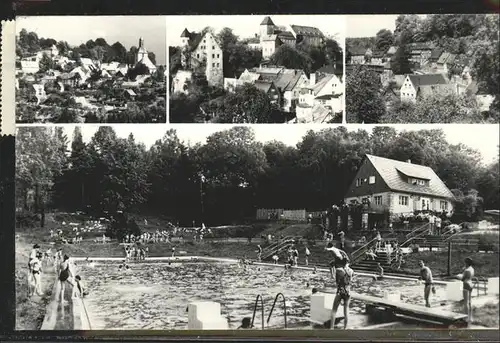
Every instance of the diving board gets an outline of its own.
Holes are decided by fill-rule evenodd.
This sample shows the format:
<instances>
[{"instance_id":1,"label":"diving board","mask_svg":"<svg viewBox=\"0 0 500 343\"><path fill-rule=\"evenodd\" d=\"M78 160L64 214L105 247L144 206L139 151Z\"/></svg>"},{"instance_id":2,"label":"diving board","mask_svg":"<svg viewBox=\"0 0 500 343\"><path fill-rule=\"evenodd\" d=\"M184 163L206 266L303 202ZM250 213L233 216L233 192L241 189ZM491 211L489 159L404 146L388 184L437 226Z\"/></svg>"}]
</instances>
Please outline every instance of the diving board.
<instances>
[{"instance_id":1,"label":"diving board","mask_svg":"<svg viewBox=\"0 0 500 343\"><path fill-rule=\"evenodd\" d=\"M351 299L363 302L368 306L382 308L391 312L395 315L401 315L417 319L439 323L449 326L451 325L456 326L467 326L467 315L444 310L439 308L428 308L423 306L389 300L384 298L377 297L351 292Z\"/></svg>"}]
</instances>

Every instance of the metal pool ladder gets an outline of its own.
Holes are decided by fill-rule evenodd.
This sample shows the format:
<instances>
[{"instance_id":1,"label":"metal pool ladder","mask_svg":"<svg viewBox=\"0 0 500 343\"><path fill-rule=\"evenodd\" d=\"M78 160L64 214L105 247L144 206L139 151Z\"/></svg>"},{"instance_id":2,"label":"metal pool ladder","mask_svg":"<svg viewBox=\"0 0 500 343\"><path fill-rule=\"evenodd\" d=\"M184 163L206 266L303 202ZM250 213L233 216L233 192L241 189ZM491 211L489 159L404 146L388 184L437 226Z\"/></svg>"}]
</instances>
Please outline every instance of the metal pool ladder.
<instances>
[{"instance_id":1,"label":"metal pool ladder","mask_svg":"<svg viewBox=\"0 0 500 343\"><path fill-rule=\"evenodd\" d=\"M257 309L259 299L260 299L261 307L261 317L262 325L262 329L263 331L265 327L264 326L264 305L262 295L258 294L260 295L257 295L254 306L254 309L252 319L250 326L250 328L253 328L254 321Z\"/></svg>"},{"instance_id":2,"label":"metal pool ladder","mask_svg":"<svg viewBox=\"0 0 500 343\"><path fill-rule=\"evenodd\" d=\"M264 315L264 306L263 299L262 295L258 294L255 301L253 314L252 319L250 326L251 327L253 327L254 322L258 305L260 299L261 308L261 312L262 330L266 329L265 328L264 321L265 316ZM267 324L270 324L269 323L277 301L280 295L283 301L284 315L284 320L285 330L287 327L287 314L286 299L283 293L278 293L275 298L272 306L271 310L267 319Z\"/></svg>"},{"instance_id":3,"label":"metal pool ladder","mask_svg":"<svg viewBox=\"0 0 500 343\"><path fill-rule=\"evenodd\" d=\"M283 293L278 293L275 298L270 312L267 320L267 324L268 324L270 320L274 309L277 301L280 296L281 296L283 301L284 319L284 323L285 329L287 328L287 314L286 299Z\"/></svg>"}]
</instances>

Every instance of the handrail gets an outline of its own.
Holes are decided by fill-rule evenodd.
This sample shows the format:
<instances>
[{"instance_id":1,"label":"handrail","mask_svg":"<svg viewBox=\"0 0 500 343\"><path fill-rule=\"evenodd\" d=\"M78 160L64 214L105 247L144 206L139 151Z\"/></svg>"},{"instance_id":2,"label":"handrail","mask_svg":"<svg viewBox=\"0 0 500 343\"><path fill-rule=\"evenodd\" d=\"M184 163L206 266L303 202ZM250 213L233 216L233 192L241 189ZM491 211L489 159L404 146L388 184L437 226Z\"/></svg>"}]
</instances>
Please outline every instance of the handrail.
<instances>
[{"instance_id":1,"label":"handrail","mask_svg":"<svg viewBox=\"0 0 500 343\"><path fill-rule=\"evenodd\" d=\"M351 256L353 256L359 252L367 247L375 241L377 240L377 237L374 238L368 242L364 244L364 245L353 252L352 252Z\"/></svg>"},{"instance_id":2,"label":"handrail","mask_svg":"<svg viewBox=\"0 0 500 343\"><path fill-rule=\"evenodd\" d=\"M425 228L431 224L429 222L413 230L407 234L406 234L405 238L407 239L411 237L413 235L419 231L420 231L424 228Z\"/></svg>"},{"instance_id":3,"label":"handrail","mask_svg":"<svg viewBox=\"0 0 500 343\"><path fill-rule=\"evenodd\" d=\"M378 239L376 237L374 238L360 248L359 248L352 253L351 256L351 264L354 264L370 246L371 245Z\"/></svg>"},{"instance_id":4,"label":"handrail","mask_svg":"<svg viewBox=\"0 0 500 343\"><path fill-rule=\"evenodd\" d=\"M456 230L456 232L450 235L444 239L444 241L448 241L449 240L456 235L460 233L463 229L462 225L466 222L463 222L457 225L460 227ZM452 229L450 229L444 232L446 233L442 234L445 235L451 232Z\"/></svg>"},{"instance_id":5,"label":"handrail","mask_svg":"<svg viewBox=\"0 0 500 343\"><path fill-rule=\"evenodd\" d=\"M286 247L294 244L295 238L293 238L286 240L282 240L282 242L274 248L267 251L262 258L262 259L266 259L268 258L275 253L278 252Z\"/></svg>"},{"instance_id":6,"label":"handrail","mask_svg":"<svg viewBox=\"0 0 500 343\"><path fill-rule=\"evenodd\" d=\"M287 328L287 314L286 299L283 293L281 293L281 292L277 294L273 303L273 305L270 312L267 321L267 323L268 325L271 317L277 301L280 295L282 295L281 296L283 300L284 313L284 317L285 329Z\"/></svg>"},{"instance_id":7,"label":"handrail","mask_svg":"<svg viewBox=\"0 0 500 343\"><path fill-rule=\"evenodd\" d=\"M254 309L252 319L250 326L252 329L253 327L254 321L257 309L257 307L259 299L260 299L261 305L262 326L262 330L264 330L265 329L264 324L264 318L265 320L264 311L264 305L262 295L258 294L255 301Z\"/></svg>"},{"instance_id":8,"label":"handrail","mask_svg":"<svg viewBox=\"0 0 500 343\"><path fill-rule=\"evenodd\" d=\"M294 238L295 237L288 236L281 239L278 240L278 241L271 244L263 248L263 253L267 251L271 250L283 243L284 241L289 240Z\"/></svg>"},{"instance_id":9,"label":"handrail","mask_svg":"<svg viewBox=\"0 0 500 343\"><path fill-rule=\"evenodd\" d=\"M401 244L400 243L400 247L403 247L410 242L415 239L422 236L428 232L425 230L418 234L412 237L411 237L405 241Z\"/></svg>"}]
</instances>

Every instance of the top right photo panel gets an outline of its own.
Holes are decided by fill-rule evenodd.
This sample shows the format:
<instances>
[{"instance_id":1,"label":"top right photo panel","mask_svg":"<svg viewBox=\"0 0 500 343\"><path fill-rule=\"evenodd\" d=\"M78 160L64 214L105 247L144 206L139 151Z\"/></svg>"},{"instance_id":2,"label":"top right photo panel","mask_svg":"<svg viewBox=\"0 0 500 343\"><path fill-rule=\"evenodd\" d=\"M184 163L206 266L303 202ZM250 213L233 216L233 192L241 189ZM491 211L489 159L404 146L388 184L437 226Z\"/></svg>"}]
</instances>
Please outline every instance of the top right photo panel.
<instances>
[{"instance_id":1,"label":"top right photo panel","mask_svg":"<svg viewBox=\"0 0 500 343\"><path fill-rule=\"evenodd\" d=\"M426 15L351 15L346 17L346 109L346 122L351 123L498 123L500 116L499 87L499 14L430 14Z\"/></svg>"}]
</instances>

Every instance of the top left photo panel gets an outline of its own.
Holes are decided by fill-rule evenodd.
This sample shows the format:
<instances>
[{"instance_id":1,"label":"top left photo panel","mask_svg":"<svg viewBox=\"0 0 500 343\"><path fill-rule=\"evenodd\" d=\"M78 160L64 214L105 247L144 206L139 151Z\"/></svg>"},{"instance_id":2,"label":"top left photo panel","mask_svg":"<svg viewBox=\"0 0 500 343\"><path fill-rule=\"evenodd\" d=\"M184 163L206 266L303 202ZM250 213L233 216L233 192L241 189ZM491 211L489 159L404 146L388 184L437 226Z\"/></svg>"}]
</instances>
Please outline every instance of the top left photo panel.
<instances>
[{"instance_id":1,"label":"top left photo panel","mask_svg":"<svg viewBox=\"0 0 500 343\"><path fill-rule=\"evenodd\" d=\"M46 123L167 123L166 107L167 81L166 66L166 16L28 16L16 18L16 120L17 124Z\"/></svg>"}]
</instances>

